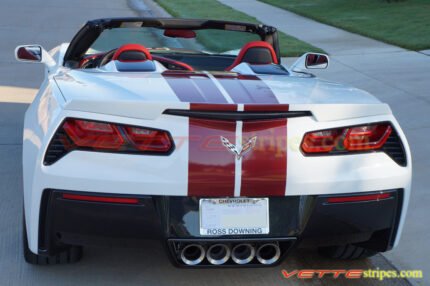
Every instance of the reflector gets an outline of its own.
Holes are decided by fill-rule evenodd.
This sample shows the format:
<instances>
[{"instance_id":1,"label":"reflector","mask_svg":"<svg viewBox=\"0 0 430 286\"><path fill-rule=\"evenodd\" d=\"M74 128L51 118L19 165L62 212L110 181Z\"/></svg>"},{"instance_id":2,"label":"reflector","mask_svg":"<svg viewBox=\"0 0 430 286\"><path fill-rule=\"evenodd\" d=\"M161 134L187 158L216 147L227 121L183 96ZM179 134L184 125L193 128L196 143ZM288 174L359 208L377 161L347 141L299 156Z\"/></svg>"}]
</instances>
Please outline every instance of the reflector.
<instances>
[{"instance_id":1,"label":"reflector","mask_svg":"<svg viewBox=\"0 0 430 286\"><path fill-rule=\"evenodd\" d=\"M391 193L382 193L378 194L374 194L362 195L354 196L334 197L328 198L327 201L329 203L338 203L353 202L372 201L376 201L384 199L387 199L391 197Z\"/></svg>"},{"instance_id":2,"label":"reflector","mask_svg":"<svg viewBox=\"0 0 430 286\"><path fill-rule=\"evenodd\" d=\"M131 204L138 204L139 200L136 198L131 198L115 197L111 197L91 196L86 195L68 194L66 193L62 195L63 199L75 200L82 201L99 202L108 203L112 203Z\"/></svg>"}]
</instances>

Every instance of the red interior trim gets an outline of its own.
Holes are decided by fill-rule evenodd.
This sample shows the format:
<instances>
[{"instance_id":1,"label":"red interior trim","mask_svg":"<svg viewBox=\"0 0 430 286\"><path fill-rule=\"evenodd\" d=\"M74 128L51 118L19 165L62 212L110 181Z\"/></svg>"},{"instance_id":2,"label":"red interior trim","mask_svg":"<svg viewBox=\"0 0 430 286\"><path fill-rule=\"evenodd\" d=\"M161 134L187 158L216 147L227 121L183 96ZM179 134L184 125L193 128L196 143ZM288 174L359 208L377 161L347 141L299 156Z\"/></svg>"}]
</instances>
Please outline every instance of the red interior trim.
<instances>
[{"instance_id":1,"label":"red interior trim","mask_svg":"<svg viewBox=\"0 0 430 286\"><path fill-rule=\"evenodd\" d=\"M354 202L373 201L377 201L389 198L393 196L389 193L383 193L381 194L361 195L357 196L353 196L335 197L328 198L327 201L329 203L337 203Z\"/></svg>"},{"instance_id":2,"label":"red interior trim","mask_svg":"<svg viewBox=\"0 0 430 286\"><path fill-rule=\"evenodd\" d=\"M245 55L248 51L249 49L254 48L265 48L269 50L271 54L273 63L278 65L278 60L275 52L273 48L269 43L262 41L254 41L248 43L244 45L235 60L232 65L225 70L229 71L242 62Z\"/></svg>"},{"instance_id":3,"label":"red interior trim","mask_svg":"<svg viewBox=\"0 0 430 286\"><path fill-rule=\"evenodd\" d=\"M89 61L97 58L98 57L104 56L107 53L97 53L99 54L90 55L82 59L79 63L79 68L80 68Z\"/></svg>"},{"instance_id":4,"label":"red interior trim","mask_svg":"<svg viewBox=\"0 0 430 286\"><path fill-rule=\"evenodd\" d=\"M144 53L147 59L148 60L152 60L152 57L148 49L143 46L144 45L136 44L126 44L117 49L117 50L114 55L113 54L112 60L117 60L122 53L126 51L136 51Z\"/></svg>"},{"instance_id":5,"label":"red interior trim","mask_svg":"<svg viewBox=\"0 0 430 286\"><path fill-rule=\"evenodd\" d=\"M65 193L62 195L63 199L74 200L82 201L97 202L109 203L130 204L138 204L139 200L136 198L132 198L112 197L92 196L85 195L69 194Z\"/></svg>"},{"instance_id":6,"label":"red interior trim","mask_svg":"<svg viewBox=\"0 0 430 286\"><path fill-rule=\"evenodd\" d=\"M167 63L179 66L183 68L184 70L193 71L194 71L193 67L183 62L177 61L169 58L158 56L152 56L153 60L156 60L162 63Z\"/></svg>"}]
</instances>

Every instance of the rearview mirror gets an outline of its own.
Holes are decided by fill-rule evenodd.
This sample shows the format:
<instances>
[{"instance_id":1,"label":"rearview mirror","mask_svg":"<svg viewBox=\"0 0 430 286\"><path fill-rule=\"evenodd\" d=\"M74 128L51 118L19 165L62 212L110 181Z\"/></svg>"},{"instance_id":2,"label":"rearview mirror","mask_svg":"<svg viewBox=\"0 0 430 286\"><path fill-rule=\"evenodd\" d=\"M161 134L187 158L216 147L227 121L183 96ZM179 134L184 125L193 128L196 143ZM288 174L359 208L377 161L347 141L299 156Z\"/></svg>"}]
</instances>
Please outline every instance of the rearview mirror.
<instances>
[{"instance_id":1,"label":"rearview mirror","mask_svg":"<svg viewBox=\"0 0 430 286\"><path fill-rule=\"evenodd\" d=\"M306 56L305 63L305 67L308 69L326 69L328 66L328 61L329 61L327 56L323 54L312 53L308 53Z\"/></svg>"},{"instance_id":2,"label":"rearview mirror","mask_svg":"<svg viewBox=\"0 0 430 286\"><path fill-rule=\"evenodd\" d=\"M164 36L168 37L179 38L196 38L196 34L194 31L190 30L172 29L166 29L164 32Z\"/></svg>"},{"instance_id":3,"label":"rearview mirror","mask_svg":"<svg viewBox=\"0 0 430 286\"><path fill-rule=\"evenodd\" d=\"M41 46L33 45L30 45L26 46L21 46L17 47L16 52L16 58L18 61L31 62L41 62L42 60L42 48Z\"/></svg>"},{"instance_id":4,"label":"rearview mirror","mask_svg":"<svg viewBox=\"0 0 430 286\"><path fill-rule=\"evenodd\" d=\"M38 45L20 45L22 46L18 46L15 50L15 54L16 60L23 62L42 63L46 65L48 69L48 71L52 70L56 65L55 61L52 57L42 46Z\"/></svg>"}]
</instances>

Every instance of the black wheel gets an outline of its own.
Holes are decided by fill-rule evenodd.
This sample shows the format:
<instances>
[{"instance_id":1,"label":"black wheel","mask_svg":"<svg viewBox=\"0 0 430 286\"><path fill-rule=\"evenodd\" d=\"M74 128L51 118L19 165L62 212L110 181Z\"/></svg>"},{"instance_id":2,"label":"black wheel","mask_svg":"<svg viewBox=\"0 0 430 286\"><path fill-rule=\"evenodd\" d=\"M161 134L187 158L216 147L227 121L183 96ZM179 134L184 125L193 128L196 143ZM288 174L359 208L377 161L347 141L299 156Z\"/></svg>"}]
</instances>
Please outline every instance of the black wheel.
<instances>
[{"instance_id":1,"label":"black wheel","mask_svg":"<svg viewBox=\"0 0 430 286\"><path fill-rule=\"evenodd\" d=\"M27 233L25 223L23 219L23 249L25 261L30 264L39 265L44 265L65 264L74 263L79 261L82 257L82 247L76 246L70 246L65 250L55 255L51 256L46 256L34 254L29 248L28 244Z\"/></svg>"},{"instance_id":2,"label":"black wheel","mask_svg":"<svg viewBox=\"0 0 430 286\"><path fill-rule=\"evenodd\" d=\"M362 259L376 255L378 252L376 251L349 244L349 245L334 246L328 247L322 247L318 249L320 255L334 259L342 259L347 260Z\"/></svg>"}]
</instances>

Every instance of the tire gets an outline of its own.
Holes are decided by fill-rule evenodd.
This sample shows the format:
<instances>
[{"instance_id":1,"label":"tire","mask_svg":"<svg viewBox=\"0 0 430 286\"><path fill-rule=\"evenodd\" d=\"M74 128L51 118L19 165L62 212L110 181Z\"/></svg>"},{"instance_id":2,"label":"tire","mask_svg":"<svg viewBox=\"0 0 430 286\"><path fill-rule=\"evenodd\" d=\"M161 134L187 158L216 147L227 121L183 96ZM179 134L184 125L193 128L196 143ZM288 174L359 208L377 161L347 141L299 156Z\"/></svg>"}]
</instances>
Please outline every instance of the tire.
<instances>
[{"instance_id":1,"label":"tire","mask_svg":"<svg viewBox=\"0 0 430 286\"><path fill-rule=\"evenodd\" d=\"M37 265L49 265L68 264L78 262L82 257L82 247L78 246L70 246L65 250L55 255L51 256L46 256L34 254L29 248L25 221L23 219L23 252L25 261L30 264Z\"/></svg>"},{"instance_id":2,"label":"tire","mask_svg":"<svg viewBox=\"0 0 430 286\"><path fill-rule=\"evenodd\" d=\"M349 260L364 259L375 255L379 252L372 250L353 245L349 244L347 245L335 246L327 247L323 247L318 249L320 255L330 258L334 259Z\"/></svg>"}]
</instances>

